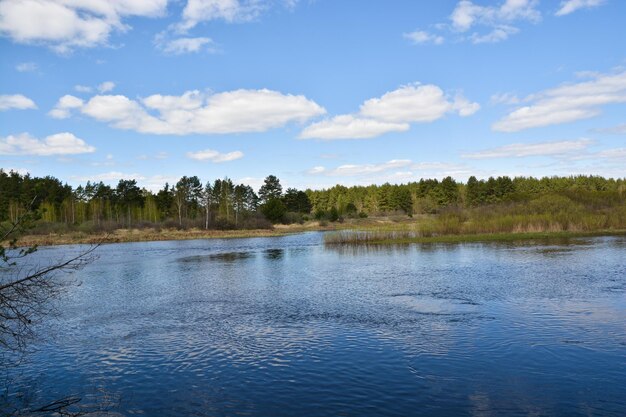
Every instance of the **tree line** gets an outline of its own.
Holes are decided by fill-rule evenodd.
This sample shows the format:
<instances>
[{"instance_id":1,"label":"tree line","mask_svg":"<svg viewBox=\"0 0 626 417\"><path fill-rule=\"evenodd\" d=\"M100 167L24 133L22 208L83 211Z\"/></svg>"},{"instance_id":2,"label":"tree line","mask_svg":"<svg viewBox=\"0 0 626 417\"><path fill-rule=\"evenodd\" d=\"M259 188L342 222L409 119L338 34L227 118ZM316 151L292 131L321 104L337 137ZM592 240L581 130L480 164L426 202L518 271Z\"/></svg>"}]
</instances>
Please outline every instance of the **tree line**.
<instances>
[{"instance_id":1,"label":"tree line","mask_svg":"<svg viewBox=\"0 0 626 417\"><path fill-rule=\"evenodd\" d=\"M141 188L134 179L121 179L116 186L89 181L85 184L73 187L51 176L34 177L0 169L0 221L14 221L32 209L38 210L43 224L85 225L95 229L99 227L140 227L148 225L163 225L167 227L230 228L246 228L269 227L269 223L284 222L289 223L312 219L334 221L344 218L396 214L414 215L439 213L452 208L467 208L530 201L542 195L557 194L576 201L581 199L597 205L624 204L626 193L626 179L603 178L599 176L535 177L492 177L480 180L472 176L465 184L448 177L441 179L425 179L404 184L390 184L348 187L340 185L320 190L283 189L279 179L273 175L267 176L257 192L250 185L236 184L228 178L202 182L198 176L184 176L174 184L166 184L156 192Z\"/></svg>"}]
</instances>

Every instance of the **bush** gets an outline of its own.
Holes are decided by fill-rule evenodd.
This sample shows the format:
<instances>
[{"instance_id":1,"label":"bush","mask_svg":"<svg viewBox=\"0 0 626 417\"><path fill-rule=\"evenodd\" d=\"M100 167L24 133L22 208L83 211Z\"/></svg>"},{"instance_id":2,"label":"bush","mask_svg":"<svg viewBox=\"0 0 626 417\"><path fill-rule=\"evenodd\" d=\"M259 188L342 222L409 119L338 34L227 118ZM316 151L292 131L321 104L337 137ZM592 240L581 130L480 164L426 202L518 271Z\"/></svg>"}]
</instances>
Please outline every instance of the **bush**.
<instances>
[{"instance_id":1,"label":"bush","mask_svg":"<svg viewBox=\"0 0 626 417\"><path fill-rule=\"evenodd\" d=\"M326 217L326 213L325 211L321 209L317 209L314 214L314 218L317 220L321 220L325 218Z\"/></svg>"},{"instance_id":2,"label":"bush","mask_svg":"<svg viewBox=\"0 0 626 417\"><path fill-rule=\"evenodd\" d=\"M339 218L339 214L337 209L336 207L332 207L328 214L328 220L332 222L336 222Z\"/></svg>"},{"instance_id":3,"label":"bush","mask_svg":"<svg viewBox=\"0 0 626 417\"><path fill-rule=\"evenodd\" d=\"M271 199L261 207L261 211L266 218L270 221L274 223L279 222L283 219L286 213L286 208L282 201L277 198Z\"/></svg>"},{"instance_id":4,"label":"bush","mask_svg":"<svg viewBox=\"0 0 626 417\"><path fill-rule=\"evenodd\" d=\"M239 228L248 230L253 229L273 229L273 224L266 219L260 216L256 217L250 217L245 219L244 221L240 222Z\"/></svg>"},{"instance_id":5,"label":"bush","mask_svg":"<svg viewBox=\"0 0 626 417\"><path fill-rule=\"evenodd\" d=\"M303 216L299 213L291 212L287 212L284 217L282 221L286 224L300 223L301 225L303 222Z\"/></svg>"}]
</instances>

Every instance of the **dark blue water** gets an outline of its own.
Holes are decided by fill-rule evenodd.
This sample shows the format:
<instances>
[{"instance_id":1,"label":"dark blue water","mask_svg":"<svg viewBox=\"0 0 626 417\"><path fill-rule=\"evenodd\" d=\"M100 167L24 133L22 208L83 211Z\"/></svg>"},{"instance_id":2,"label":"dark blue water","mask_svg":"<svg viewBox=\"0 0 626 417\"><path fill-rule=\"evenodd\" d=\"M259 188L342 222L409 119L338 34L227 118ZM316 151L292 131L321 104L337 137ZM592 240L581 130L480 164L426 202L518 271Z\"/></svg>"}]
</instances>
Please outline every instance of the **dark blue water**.
<instances>
[{"instance_id":1,"label":"dark blue water","mask_svg":"<svg viewBox=\"0 0 626 417\"><path fill-rule=\"evenodd\" d=\"M82 285L70 287L59 303L59 316L40 325L39 333L46 338L35 345L37 349L21 367L16 383L39 403L69 395L104 390L120 399L115 410L123 415L166 416L403 416L414 415L443 416L626 416L626 237L575 239L565 242L501 244L485 243L391 247L325 247L320 233L277 238L134 243L109 245L99 248L99 259L74 276ZM80 247L41 248L40 257L62 258Z\"/></svg>"}]
</instances>

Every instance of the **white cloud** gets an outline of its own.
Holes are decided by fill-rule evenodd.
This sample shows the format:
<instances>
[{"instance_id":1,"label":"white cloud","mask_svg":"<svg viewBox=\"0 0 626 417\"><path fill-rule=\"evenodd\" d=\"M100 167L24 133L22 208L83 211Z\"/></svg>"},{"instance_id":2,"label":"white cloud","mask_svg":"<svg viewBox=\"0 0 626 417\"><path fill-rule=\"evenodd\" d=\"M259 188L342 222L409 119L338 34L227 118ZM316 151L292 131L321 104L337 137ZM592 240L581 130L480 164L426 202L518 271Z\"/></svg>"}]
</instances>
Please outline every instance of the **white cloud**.
<instances>
[{"instance_id":1,"label":"white cloud","mask_svg":"<svg viewBox=\"0 0 626 417\"><path fill-rule=\"evenodd\" d=\"M31 173L29 169L25 168L6 167L2 167L0 170L4 171L6 173L15 172L23 176L27 175Z\"/></svg>"},{"instance_id":2,"label":"white cloud","mask_svg":"<svg viewBox=\"0 0 626 417\"><path fill-rule=\"evenodd\" d=\"M492 130L506 132L513 132L531 128L571 122L596 116L601 113L601 106L609 104L622 103L626 102L626 71L615 74L597 74L593 80L572 84L563 85L534 94L527 99L534 103L516 109L503 118L492 125Z\"/></svg>"},{"instance_id":3,"label":"white cloud","mask_svg":"<svg viewBox=\"0 0 626 417\"><path fill-rule=\"evenodd\" d=\"M133 179L138 181L147 179L146 177L140 174L136 173L125 173L118 171L111 171L109 172L86 176L72 176L71 178L75 181L84 181L101 182L109 183L116 182L122 179L127 180L131 180Z\"/></svg>"},{"instance_id":4,"label":"white cloud","mask_svg":"<svg viewBox=\"0 0 626 417\"><path fill-rule=\"evenodd\" d=\"M137 159L140 159L145 161L149 159L165 159L169 158L169 154L166 152L161 151L153 155L149 155L143 154L138 156Z\"/></svg>"},{"instance_id":5,"label":"white cloud","mask_svg":"<svg viewBox=\"0 0 626 417\"><path fill-rule=\"evenodd\" d=\"M81 93L90 93L95 90L99 91L101 94L112 91L117 85L112 81L105 81L94 87L90 86L80 85L75 85L74 90Z\"/></svg>"},{"instance_id":6,"label":"white cloud","mask_svg":"<svg viewBox=\"0 0 626 417\"><path fill-rule=\"evenodd\" d=\"M311 124L304 129L299 136L302 139L308 139L312 138L323 139L356 139L376 137L389 132L399 132L409 130L410 126L408 123L392 123L379 121L371 119L359 118L349 115L340 115L330 119Z\"/></svg>"},{"instance_id":7,"label":"white cloud","mask_svg":"<svg viewBox=\"0 0 626 417\"><path fill-rule=\"evenodd\" d=\"M595 156L602 158L613 159L626 159L626 148L613 148L615 149L610 149L602 151L596 153Z\"/></svg>"},{"instance_id":8,"label":"white cloud","mask_svg":"<svg viewBox=\"0 0 626 417\"><path fill-rule=\"evenodd\" d=\"M251 186L254 190L259 190L260 187L264 185L264 177L242 177L233 182L236 184L242 184ZM283 187L287 189L286 184L283 183Z\"/></svg>"},{"instance_id":9,"label":"white cloud","mask_svg":"<svg viewBox=\"0 0 626 417\"><path fill-rule=\"evenodd\" d=\"M33 62L24 62L16 65L15 69L19 72L33 72L37 70L38 68L37 64Z\"/></svg>"},{"instance_id":10,"label":"white cloud","mask_svg":"<svg viewBox=\"0 0 626 417\"><path fill-rule=\"evenodd\" d=\"M317 166L307 170L308 175L309 174L314 175L324 173L326 170L327 169L323 166Z\"/></svg>"},{"instance_id":11,"label":"white cloud","mask_svg":"<svg viewBox=\"0 0 626 417\"><path fill-rule=\"evenodd\" d=\"M474 44L487 43L495 43L503 41L509 38L509 36L518 33L519 29L515 27L506 25L502 25L495 28L490 32L486 34L482 35L475 33L472 34L471 39Z\"/></svg>"},{"instance_id":12,"label":"white cloud","mask_svg":"<svg viewBox=\"0 0 626 417\"><path fill-rule=\"evenodd\" d=\"M111 171L103 173L91 175L71 176L71 180L76 184L88 181L95 182L103 182L110 185L115 186L119 180L136 180L139 187L144 188L153 192L157 192L163 188L166 183L175 184L180 177L168 175L158 175L148 176L134 172Z\"/></svg>"},{"instance_id":13,"label":"white cloud","mask_svg":"<svg viewBox=\"0 0 626 417\"><path fill-rule=\"evenodd\" d=\"M91 47L107 44L110 34L114 31L124 32L130 28L122 20L130 16L153 17L161 16L166 12L167 0L129 0L125 1L93 0L86 1L70 0L3 0L0 4L0 35L9 37L15 42L25 44L41 44L49 46L59 53L68 53L78 47Z\"/></svg>"},{"instance_id":14,"label":"white cloud","mask_svg":"<svg viewBox=\"0 0 626 417\"><path fill-rule=\"evenodd\" d=\"M509 158L516 158L538 156L548 156L557 157L570 155L573 153L578 153L585 150L594 143L593 140L582 138L583 139L574 140L543 142L527 144L517 143L462 155L463 158L472 159Z\"/></svg>"},{"instance_id":15,"label":"white cloud","mask_svg":"<svg viewBox=\"0 0 626 417\"><path fill-rule=\"evenodd\" d=\"M559 10L554 14L557 16L562 16L567 15L576 11L580 9L587 8L591 8L599 6L605 3L605 0L565 0L561 2Z\"/></svg>"},{"instance_id":16,"label":"white cloud","mask_svg":"<svg viewBox=\"0 0 626 417\"><path fill-rule=\"evenodd\" d=\"M506 39L511 35L518 32L520 30L510 24L516 21L527 21L535 23L541 20L541 14L536 8L538 0L506 0L498 6L483 6L477 5L468 0L463 0L458 2L450 17L453 29L458 32L464 33L477 26L489 29L487 33L482 33L475 32L469 37L473 43L498 42Z\"/></svg>"},{"instance_id":17,"label":"white cloud","mask_svg":"<svg viewBox=\"0 0 626 417\"><path fill-rule=\"evenodd\" d=\"M410 127L409 123L425 123L432 122L443 117L447 113L456 112L463 117L471 115L480 109L480 105L469 101L460 94L453 98L448 97L438 86L432 85L409 84L387 93L379 98L373 98L366 101L360 106L360 111L355 115L341 115L315 123L305 128L299 137L303 139L315 138L328 140L333 139L369 138L390 132L407 131Z\"/></svg>"},{"instance_id":18,"label":"white cloud","mask_svg":"<svg viewBox=\"0 0 626 417\"><path fill-rule=\"evenodd\" d=\"M477 111L480 107L477 103L471 103L461 96L457 96L454 100L450 100L439 87L431 84L425 85L414 84L404 86L396 90L385 93L382 97L370 99L363 103L360 108L360 115L382 121L396 123L420 123L431 122L440 118L449 112L456 111L462 116L468 116Z\"/></svg>"},{"instance_id":19,"label":"white cloud","mask_svg":"<svg viewBox=\"0 0 626 417\"><path fill-rule=\"evenodd\" d=\"M75 85L74 88L77 92L84 93L89 93L93 91L93 88L89 86L79 85Z\"/></svg>"},{"instance_id":20,"label":"white cloud","mask_svg":"<svg viewBox=\"0 0 626 417\"><path fill-rule=\"evenodd\" d=\"M258 18L261 14L275 6L283 7L289 10L293 10L300 0L188 0L182 12L182 21L176 25L175 29L181 32L185 32L202 22L221 20L230 23L239 23L252 21Z\"/></svg>"},{"instance_id":21,"label":"white cloud","mask_svg":"<svg viewBox=\"0 0 626 417\"><path fill-rule=\"evenodd\" d=\"M490 99L490 103L495 105L500 104L519 104L521 100L519 98L517 95L510 93L498 93L493 95L492 95Z\"/></svg>"},{"instance_id":22,"label":"white cloud","mask_svg":"<svg viewBox=\"0 0 626 417\"><path fill-rule=\"evenodd\" d=\"M511 22L517 20L527 20L535 23L541 19L541 14L536 8L538 0L506 0L499 6L480 6L475 4L468 0L460 0L450 17L454 29L463 32L467 31L476 25L496 26L505 22Z\"/></svg>"},{"instance_id":23,"label":"white cloud","mask_svg":"<svg viewBox=\"0 0 626 417\"><path fill-rule=\"evenodd\" d=\"M215 20L223 20L227 22L241 22L253 20L267 7L263 2L256 0L188 0L182 14L183 20L180 25L181 30L189 30L201 22Z\"/></svg>"},{"instance_id":24,"label":"white cloud","mask_svg":"<svg viewBox=\"0 0 626 417\"><path fill-rule=\"evenodd\" d=\"M77 109L83 106L84 102L83 100L77 97L70 95L65 95L59 99L55 106L48 114L50 116L56 119L64 119L70 117L72 109Z\"/></svg>"},{"instance_id":25,"label":"white cloud","mask_svg":"<svg viewBox=\"0 0 626 417\"><path fill-rule=\"evenodd\" d=\"M112 91L115 87L117 85L113 82L111 81L107 81L98 85L97 88L100 93L104 93Z\"/></svg>"},{"instance_id":26,"label":"white cloud","mask_svg":"<svg viewBox=\"0 0 626 417\"><path fill-rule=\"evenodd\" d=\"M216 163L228 162L242 158L245 155L240 151L236 151L225 153L221 153L215 150L209 149L193 152L187 152L187 157L199 161L208 161Z\"/></svg>"},{"instance_id":27,"label":"white cloud","mask_svg":"<svg viewBox=\"0 0 626 417\"><path fill-rule=\"evenodd\" d=\"M364 164L360 165L356 164L350 164L342 165L329 171L323 166L314 167L306 172L313 175L323 174L329 176L353 176L366 175L406 167L412 164L412 160L391 160L387 162L378 164Z\"/></svg>"},{"instance_id":28,"label":"white cloud","mask_svg":"<svg viewBox=\"0 0 626 417\"><path fill-rule=\"evenodd\" d=\"M26 109L36 109L37 107L33 100L23 95L19 94L13 95L0 95L0 111L15 109L21 110Z\"/></svg>"},{"instance_id":29,"label":"white cloud","mask_svg":"<svg viewBox=\"0 0 626 417\"><path fill-rule=\"evenodd\" d=\"M39 156L62 155L67 155L87 153L91 153L95 151L94 147L87 144L81 139L68 132L64 132L48 136L41 140L33 137L27 133L23 133L18 135L10 135L4 138L0 138L0 155L32 155Z\"/></svg>"},{"instance_id":30,"label":"white cloud","mask_svg":"<svg viewBox=\"0 0 626 417\"><path fill-rule=\"evenodd\" d=\"M157 45L165 54L178 55L189 53L197 53L203 51L212 52L216 51L215 45L211 38L204 37L185 37L166 41L162 39L157 40Z\"/></svg>"},{"instance_id":31,"label":"white cloud","mask_svg":"<svg viewBox=\"0 0 626 417\"><path fill-rule=\"evenodd\" d=\"M403 34L404 38L408 39L415 44L426 44L431 43L436 45L440 45L444 43L444 37L439 35L432 34L428 32L419 30L412 32Z\"/></svg>"},{"instance_id":32,"label":"white cloud","mask_svg":"<svg viewBox=\"0 0 626 417\"><path fill-rule=\"evenodd\" d=\"M612 127L606 128L601 128L593 129L594 132L609 134L626 134L626 124L623 124Z\"/></svg>"},{"instance_id":33,"label":"white cloud","mask_svg":"<svg viewBox=\"0 0 626 417\"><path fill-rule=\"evenodd\" d=\"M472 173L481 172L470 168L465 165L439 162L420 162L416 163L411 160L392 160L384 163L374 164L350 164L344 165L331 169L321 166L314 167L305 172L308 174L319 177L344 177L341 183L348 184L380 184L386 182L397 183L411 181L416 181L422 178L443 178L449 176L456 178L468 178ZM312 188L320 188L319 183ZM356 180L346 180L351 177Z\"/></svg>"},{"instance_id":34,"label":"white cloud","mask_svg":"<svg viewBox=\"0 0 626 417\"><path fill-rule=\"evenodd\" d=\"M265 89L255 90L240 89L211 95L189 90L180 96L154 95L136 101L121 95L96 95L79 108L80 112L97 120L110 123L114 128L133 130L141 133L182 135L191 134L216 134L250 132L260 132L283 126L291 122L304 122L315 116L324 114L325 110L314 102L301 95L296 96Z\"/></svg>"}]
</instances>

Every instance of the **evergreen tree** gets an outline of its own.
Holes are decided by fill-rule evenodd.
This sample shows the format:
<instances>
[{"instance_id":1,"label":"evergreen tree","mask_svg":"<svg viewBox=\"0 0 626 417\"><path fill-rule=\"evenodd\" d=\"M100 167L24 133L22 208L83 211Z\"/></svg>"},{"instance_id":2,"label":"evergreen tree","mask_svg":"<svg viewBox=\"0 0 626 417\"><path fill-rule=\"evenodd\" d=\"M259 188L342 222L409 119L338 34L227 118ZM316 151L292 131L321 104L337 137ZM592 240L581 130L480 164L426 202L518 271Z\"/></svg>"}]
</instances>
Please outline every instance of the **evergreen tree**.
<instances>
[{"instance_id":1,"label":"evergreen tree","mask_svg":"<svg viewBox=\"0 0 626 417\"><path fill-rule=\"evenodd\" d=\"M266 203L272 199L277 199L281 198L282 194L282 187L278 178L274 175L270 175L264 179L264 183L259 190L259 196L262 203Z\"/></svg>"}]
</instances>

